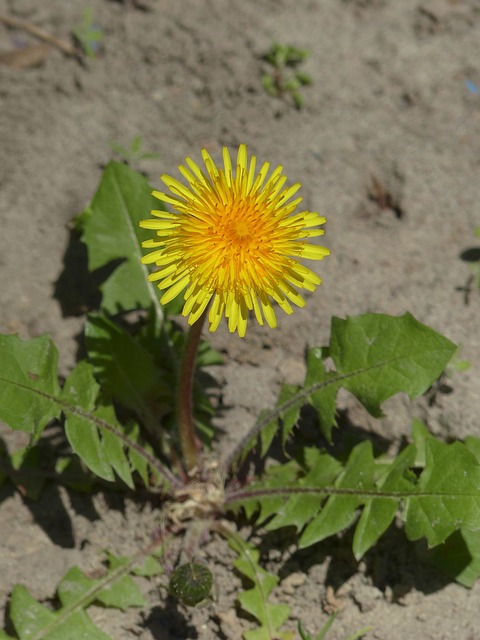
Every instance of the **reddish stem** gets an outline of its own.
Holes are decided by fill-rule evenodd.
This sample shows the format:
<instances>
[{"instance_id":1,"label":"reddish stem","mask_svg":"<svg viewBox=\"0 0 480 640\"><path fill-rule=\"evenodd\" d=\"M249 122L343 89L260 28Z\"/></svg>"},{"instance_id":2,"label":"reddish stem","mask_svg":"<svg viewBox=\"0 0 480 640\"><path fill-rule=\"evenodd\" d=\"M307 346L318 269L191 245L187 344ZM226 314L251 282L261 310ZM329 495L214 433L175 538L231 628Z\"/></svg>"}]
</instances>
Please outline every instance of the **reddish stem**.
<instances>
[{"instance_id":1,"label":"reddish stem","mask_svg":"<svg viewBox=\"0 0 480 640\"><path fill-rule=\"evenodd\" d=\"M180 444L187 471L200 466L201 460L201 445L195 433L195 428L193 416L193 386L195 370L196 358L202 330L207 312L207 308L200 317L191 327L187 335L181 362L177 395L177 420Z\"/></svg>"}]
</instances>

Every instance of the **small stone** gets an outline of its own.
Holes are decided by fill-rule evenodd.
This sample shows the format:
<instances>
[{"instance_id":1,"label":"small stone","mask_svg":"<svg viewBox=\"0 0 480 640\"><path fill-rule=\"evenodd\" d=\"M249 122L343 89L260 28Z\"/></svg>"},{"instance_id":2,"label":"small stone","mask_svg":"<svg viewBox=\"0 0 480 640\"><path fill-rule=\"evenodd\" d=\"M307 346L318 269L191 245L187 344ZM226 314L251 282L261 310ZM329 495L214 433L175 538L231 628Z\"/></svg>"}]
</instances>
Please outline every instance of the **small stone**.
<instances>
[{"instance_id":1,"label":"small stone","mask_svg":"<svg viewBox=\"0 0 480 640\"><path fill-rule=\"evenodd\" d=\"M217 616L219 624L220 630L226 640L236 640L241 637L241 633L239 627L239 621L235 611L231 610L230 611L218 612Z\"/></svg>"},{"instance_id":2,"label":"small stone","mask_svg":"<svg viewBox=\"0 0 480 640\"><path fill-rule=\"evenodd\" d=\"M378 601L383 599L383 593L377 588L367 585L360 585L352 591L352 598L358 606L361 612L365 613L374 609Z\"/></svg>"},{"instance_id":3,"label":"small stone","mask_svg":"<svg viewBox=\"0 0 480 640\"><path fill-rule=\"evenodd\" d=\"M296 589L304 584L306 580L305 574L300 572L296 572L291 574L284 579L281 584L282 589L286 595L292 595Z\"/></svg>"},{"instance_id":4,"label":"small stone","mask_svg":"<svg viewBox=\"0 0 480 640\"><path fill-rule=\"evenodd\" d=\"M305 365L303 361L297 358L292 357L288 357L283 360L280 368L280 372L282 376L282 380L287 384L302 384L304 380L305 374Z\"/></svg>"}]
</instances>

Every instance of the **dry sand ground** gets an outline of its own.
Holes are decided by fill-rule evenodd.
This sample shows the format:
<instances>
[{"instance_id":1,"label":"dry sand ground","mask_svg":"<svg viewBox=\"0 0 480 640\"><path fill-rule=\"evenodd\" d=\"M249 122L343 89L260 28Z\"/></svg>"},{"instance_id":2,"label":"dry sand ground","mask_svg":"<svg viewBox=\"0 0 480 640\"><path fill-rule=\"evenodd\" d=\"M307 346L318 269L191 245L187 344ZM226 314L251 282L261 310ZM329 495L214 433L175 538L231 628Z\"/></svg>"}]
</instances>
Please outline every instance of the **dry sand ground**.
<instances>
[{"instance_id":1,"label":"dry sand ground","mask_svg":"<svg viewBox=\"0 0 480 640\"><path fill-rule=\"evenodd\" d=\"M222 146L244 142L261 159L283 164L291 182L302 180L306 206L328 216L326 242L333 255L318 267L325 283L293 317L282 317L277 331L253 327L242 341L222 329L212 337L213 345L227 351L224 401L235 406L222 419L228 440L235 441L251 423L256 410L273 402L279 382L301 380L303 347L327 341L330 316L376 311L398 315L407 310L463 346L463 355L472 362L471 370L452 379L453 392L442 397L440 408L397 399L389 403L386 420L368 419L348 397L349 420L394 443L408 433L413 415L423 418L435 434L446 437L480 436L478 379L480 292L461 292L470 275L469 265L460 259L461 252L476 245L472 230L479 225L480 95L480 5L479 0L142 0L138 2L51 0L0 0L0 12L31 21L58 36L67 37L88 3L105 34L105 54L82 66L53 48L41 67L20 70L0 66L0 251L1 281L0 329L26 338L50 331L60 350L63 373L74 364L82 322L75 289L75 260L70 260L67 284L56 297L69 241L68 222L89 202L110 153L109 140L125 145L140 133L148 150L159 152L161 159L140 165L157 187L159 173L175 171L176 165L205 146L217 159ZM281 571L284 580L277 594L312 631L321 627L329 606L342 609L330 637L339 639L368 624L375 628L367 637L383 639L480 639L480 584L468 592L425 565L394 530L358 567L344 543L332 541L286 565L275 551L270 554L270 567ZM34 505L9 488L2 489L0 509L0 600L4 603L14 582L25 582L39 599L51 596L60 577L74 562L86 569L98 566L101 548L130 553L149 532L156 515L142 504L100 492L87 500L50 487ZM238 584L222 564L217 571L219 604L184 615L165 608L156 590L147 593L152 608L123 614L94 609L94 618L116 639L240 638L243 623L235 622L231 607ZM270 97L261 89L262 56L273 41L297 45L311 54L304 66L314 84L304 90L305 108L297 111L289 101ZM0 27L0 52L32 40L23 33ZM212 543L206 551L214 557L219 546Z\"/></svg>"}]
</instances>

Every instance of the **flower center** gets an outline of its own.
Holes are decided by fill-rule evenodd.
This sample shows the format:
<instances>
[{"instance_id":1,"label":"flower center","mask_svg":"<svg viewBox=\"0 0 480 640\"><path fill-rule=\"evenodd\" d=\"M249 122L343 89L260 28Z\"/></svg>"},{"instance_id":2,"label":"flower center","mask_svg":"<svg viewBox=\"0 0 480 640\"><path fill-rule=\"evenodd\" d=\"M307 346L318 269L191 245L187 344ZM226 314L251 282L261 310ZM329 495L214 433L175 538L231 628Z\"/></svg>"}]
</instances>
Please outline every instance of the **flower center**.
<instances>
[{"instance_id":1,"label":"flower center","mask_svg":"<svg viewBox=\"0 0 480 640\"><path fill-rule=\"evenodd\" d=\"M222 247L225 257L233 258L258 247L262 230L262 226L258 218L258 214L256 203L252 202L250 198L243 198L238 200L234 200L224 206L218 221L218 233L217 238L219 242L218 248Z\"/></svg>"},{"instance_id":2,"label":"flower center","mask_svg":"<svg viewBox=\"0 0 480 640\"><path fill-rule=\"evenodd\" d=\"M275 242L281 233L271 210L271 205L266 196L259 199L257 194L245 193L240 184L229 192L222 183L215 191L199 187L204 193L201 206L197 206L194 216L183 219L184 242L191 278L213 292L249 291L253 289L267 290L282 265L283 256L276 253ZM195 229L192 220L197 221Z\"/></svg>"},{"instance_id":3,"label":"flower center","mask_svg":"<svg viewBox=\"0 0 480 640\"><path fill-rule=\"evenodd\" d=\"M259 257L259 247L261 240L259 233L258 225L253 225L251 220L245 219L235 219L231 218L223 227L219 234L217 247L218 255L221 256L221 262L226 268L229 263L231 268L235 268L236 277L242 280L241 273L244 266L248 262L250 267L254 269Z\"/></svg>"},{"instance_id":4,"label":"flower center","mask_svg":"<svg viewBox=\"0 0 480 640\"><path fill-rule=\"evenodd\" d=\"M246 220L239 219L241 220L234 220L229 231L232 238L232 241L236 241L245 244L245 242L251 239L251 234L249 226Z\"/></svg>"}]
</instances>

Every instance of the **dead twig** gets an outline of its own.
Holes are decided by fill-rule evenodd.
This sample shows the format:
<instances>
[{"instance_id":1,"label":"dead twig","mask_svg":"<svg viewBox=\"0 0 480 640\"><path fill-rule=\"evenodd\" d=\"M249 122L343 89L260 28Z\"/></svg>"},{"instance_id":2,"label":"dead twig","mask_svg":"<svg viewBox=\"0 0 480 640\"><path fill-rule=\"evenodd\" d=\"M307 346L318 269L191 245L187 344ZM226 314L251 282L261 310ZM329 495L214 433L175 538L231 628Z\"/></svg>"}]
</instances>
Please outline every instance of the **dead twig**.
<instances>
[{"instance_id":1,"label":"dead twig","mask_svg":"<svg viewBox=\"0 0 480 640\"><path fill-rule=\"evenodd\" d=\"M23 30L37 38L54 46L70 56L77 57L79 56L79 52L73 45L66 41L58 38L43 30L31 23L8 16L0 14L0 21L7 26L13 28Z\"/></svg>"}]
</instances>

